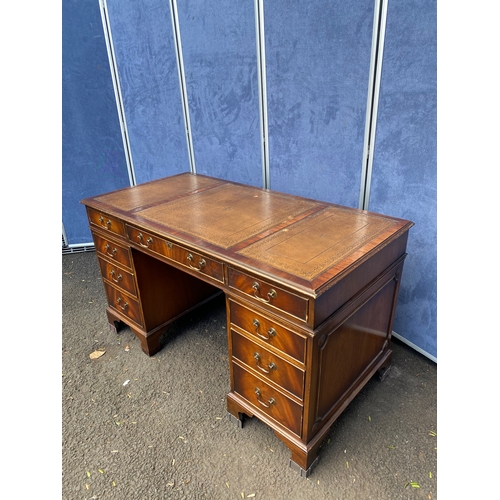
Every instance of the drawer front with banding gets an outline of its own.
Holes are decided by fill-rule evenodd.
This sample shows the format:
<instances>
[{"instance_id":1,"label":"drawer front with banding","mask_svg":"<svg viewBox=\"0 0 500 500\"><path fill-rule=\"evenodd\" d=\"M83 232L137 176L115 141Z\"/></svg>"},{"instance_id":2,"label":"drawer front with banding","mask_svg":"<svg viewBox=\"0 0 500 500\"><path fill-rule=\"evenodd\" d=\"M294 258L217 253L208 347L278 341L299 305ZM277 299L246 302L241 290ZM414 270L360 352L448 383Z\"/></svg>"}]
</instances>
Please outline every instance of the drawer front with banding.
<instances>
[{"instance_id":1,"label":"drawer front with banding","mask_svg":"<svg viewBox=\"0 0 500 500\"><path fill-rule=\"evenodd\" d=\"M104 284L109 306L128 318L138 325L144 327L141 315L139 301L129 295L105 282Z\"/></svg>"},{"instance_id":2,"label":"drawer front with banding","mask_svg":"<svg viewBox=\"0 0 500 500\"><path fill-rule=\"evenodd\" d=\"M116 286L137 297L137 293L135 281L133 274L105 260L98 256L99 265L100 267L102 276Z\"/></svg>"},{"instance_id":3,"label":"drawer front with banding","mask_svg":"<svg viewBox=\"0 0 500 500\"><path fill-rule=\"evenodd\" d=\"M234 362L232 364L234 379L234 392L238 394L250 403L256 410L264 413L295 434L300 437L301 433L303 407L275 389Z\"/></svg>"},{"instance_id":4,"label":"drawer front with banding","mask_svg":"<svg viewBox=\"0 0 500 500\"><path fill-rule=\"evenodd\" d=\"M92 232L97 253L130 269L132 268L130 252L129 248L121 245L95 232Z\"/></svg>"},{"instance_id":5,"label":"drawer front with banding","mask_svg":"<svg viewBox=\"0 0 500 500\"><path fill-rule=\"evenodd\" d=\"M289 330L267 317L230 300L230 311L229 311L231 323L241 328L251 335L260 340L267 345L273 347L290 356L301 363L305 363L306 343L307 339Z\"/></svg>"},{"instance_id":6,"label":"drawer front with banding","mask_svg":"<svg viewBox=\"0 0 500 500\"><path fill-rule=\"evenodd\" d=\"M284 312L305 322L308 320L308 299L293 292L266 282L259 278L248 275L229 267L228 280L229 287L243 293L248 297L257 302Z\"/></svg>"},{"instance_id":7,"label":"drawer front with banding","mask_svg":"<svg viewBox=\"0 0 500 500\"><path fill-rule=\"evenodd\" d=\"M208 276L222 283L223 283L223 266L221 262L215 260L173 243L158 236L137 228L127 225L127 234L130 241L149 251L163 256L203 275Z\"/></svg>"},{"instance_id":8,"label":"drawer front with banding","mask_svg":"<svg viewBox=\"0 0 500 500\"><path fill-rule=\"evenodd\" d=\"M125 230L125 226L123 222L102 212L89 208L87 208L88 217L90 224L120 236L125 237L126 235Z\"/></svg>"},{"instance_id":9,"label":"drawer front with banding","mask_svg":"<svg viewBox=\"0 0 500 500\"><path fill-rule=\"evenodd\" d=\"M232 345L232 355L246 365L255 370L266 379L271 381L278 385L298 398L303 400L304 382L304 371L295 366L278 356L242 335L234 331L231 331Z\"/></svg>"}]
</instances>

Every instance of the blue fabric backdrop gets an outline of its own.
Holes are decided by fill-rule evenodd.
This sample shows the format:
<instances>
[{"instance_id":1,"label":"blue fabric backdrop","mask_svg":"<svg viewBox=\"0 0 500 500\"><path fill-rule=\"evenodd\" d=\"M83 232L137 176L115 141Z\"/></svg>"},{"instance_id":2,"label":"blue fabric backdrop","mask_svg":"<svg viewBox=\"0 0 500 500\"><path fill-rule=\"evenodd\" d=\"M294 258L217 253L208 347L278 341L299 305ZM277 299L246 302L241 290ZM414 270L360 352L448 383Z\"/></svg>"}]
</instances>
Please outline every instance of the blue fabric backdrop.
<instances>
[{"instance_id":1,"label":"blue fabric backdrop","mask_svg":"<svg viewBox=\"0 0 500 500\"><path fill-rule=\"evenodd\" d=\"M84 206L79 203L81 199L90 196L129 185L129 181L107 53L102 26L98 2L94 0L65 0L62 4L62 216L69 245L87 244L92 242Z\"/></svg>"},{"instance_id":2,"label":"blue fabric backdrop","mask_svg":"<svg viewBox=\"0 0 500 500\"><path fill-rule=\"evenodd\" d=\"M262 186L262 165L260 145L259 99L258 88L254 10L252 1L238 2L231 0L220 0L216 2L178 1L178 12L188 96L195 159L197 172L247 184Z\"/></svg>"},{"instance_id":3,"label":"blue fabric backdrop","mask_svg":"<svg viewBox=\"0 0 500 500\"><path fill-rule=\"evenodd\" d=\"M358 0L354 2L339 0L311 0L307 2L281 0L265 3L265 21L270 157L270 180L272 189L332 202L357 208L359 203L363 147L374 9L373 0Z\"/></svg>"},{"instance_id":4,"label":"blue fabric backdrop","mask_svg":"<svg viewBox=\"0 0 500 500\"><path fill-rule=\"evenodd\" d=\"M436 223L437 187L436 72L436 0L391 0L388 5L386 36L383 64L369 209L375 211L412 220L416 224L410 231L407 259L405 265L394 326L394 331L431 355L437 357L437 232Z\"/></svg>"},{"instance_id":5,"label":"blue fabric backdrop","mask_svg":"<svg viewBox=\"0 0 500 500\"><path fill-rule=\"evenodd\" d=\"M173 33L169 4L166 0L107 0L111 28L121 87L134 169L137 183L143 182L189 170L189 163Z\"/></svg>"}]
</instances>

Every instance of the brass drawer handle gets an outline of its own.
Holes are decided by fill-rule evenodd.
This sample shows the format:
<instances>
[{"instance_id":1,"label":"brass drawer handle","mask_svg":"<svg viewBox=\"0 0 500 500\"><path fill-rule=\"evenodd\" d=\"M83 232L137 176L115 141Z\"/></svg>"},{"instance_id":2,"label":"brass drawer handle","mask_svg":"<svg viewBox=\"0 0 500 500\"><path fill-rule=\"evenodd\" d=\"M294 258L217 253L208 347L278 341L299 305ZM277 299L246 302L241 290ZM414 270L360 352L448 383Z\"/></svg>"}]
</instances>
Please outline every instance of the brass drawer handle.
<instances>
[{"instance_id":1,"label":"brass drawer handle","mask_svg":"<svg viewBox=\"0 0 500 500\"><path fill-rule=\"evenodd\" d=\"M119 307L124 311L126 311L129 306L130 305L126 302L122 305L123 299L120 297L118 297L116 301Z\"/></svg>"},{"instance_id":2,"label":"brass drawer handle","mask_svg":"<svg viewBox=\"0 0 500 500\"><path fill-rule=\"evenodd\" d=\"M99 218L99 220L101 224L104 228L108 229L110 228L112 223L110 219L108 219L105 223L105 220L103 216L101 215Z\"/></svg>"},{"instance_id":3,"label":"brass drawer handle","mask_svg":"<svg viewBox=\"0 0 500 500\"><path fill-rule=\"evenodd\" d=\"M276 364L272 361L268 366L268 370L267 370L263 367L260 364L260 360L261 358L259 353L255 351L254 356L255 360L256 358L256 365L262 372L267 374L271 373L272 370L276 370L277 368Z\"/></svg>"},{"instance_id":4,"label":"brass drawer handle","mask_svg":"<svg viewBox=\"0 0 500 500\"><path fill-rule=\"evenodd\" d=\"M109 252L110 246L109 244L106 244L105 249L107 255L114 258L116 257L117 251L116 247L114 248L113 249L111 253Z\"/></svg>"},{"instance_id":5,"label":"brass drawer handle","mask_svg":"<svg viewBox=\"0 0 500 500\"><path fill-rule=\"evenodd\" d=\"M270 303L273 298L274 300L277 296L277 292L273 289L270 289L267 295L268 298L266 299L260 296L260 286L258 282L253 282L252 287L254 291L254 297L263 302Z\"/></svg>"},{"instance_id":6,"label":"brass drawer handle","mask_svg":"<svg viewBox=\"0 0 500 500\"><path fill-rule=\"evenodd\" d=\"M259 388L255 388L255 393L257 396L257 401L263 406L267 408L276 403L274 399L272 398L269 399L267 403L267 404L259 398L261 397L261 392Z\"/></svg>"},{"instance_id":7,"label":"brass drawer handle","mask_svg":"<svg viewBox=\"0 0 500 500\"><path fill-rule=\"evenodd\" d=\"M139 233L137 237L139 241L139 245L146 248L149 248L154 242L153 238L151 237L148 238L145 245L143 242L144 237L143 237L142 233Z\"/></svg>"},{"instance_id":8,"label":"brass drawer handle","mask_svg":"<svg viewBox=\"0 0 500 500\"><path fill-rule=\"evenodd\" d=\"M267 336L260 333L259 330L260 326L260 322L255 318L253 320L253 324L255 328L255 332L257 336L264 340L269 341L272 336L276 336L276 331L272 326L267 332Z\"/></svg>"},{"instance_id":9,"label":"brass drawer handle","mask_svg":"<svg viewBox=\"0 0 500 500\"><path fill-rule=\"evenodd\" d=\"M114 269L110 271L111 278L114 282L119 283L123 278L123 277L120 273L115 279L115 275L116 273Z\"/></svg>"},{"instance_id":10,"label":"brass drawer handle","mask_svg":"<svg viewBox=\"0 0 500 500\"><path fill-rule=\"evenodd\" d=\"M206 262L205 259L201 258L199 262L198 267L193 266L192 263L194 259L192 254L190 252L187 257L189 267L196 270L200 271L201 270L206 266Z\"/></svg>"}]
</instances>

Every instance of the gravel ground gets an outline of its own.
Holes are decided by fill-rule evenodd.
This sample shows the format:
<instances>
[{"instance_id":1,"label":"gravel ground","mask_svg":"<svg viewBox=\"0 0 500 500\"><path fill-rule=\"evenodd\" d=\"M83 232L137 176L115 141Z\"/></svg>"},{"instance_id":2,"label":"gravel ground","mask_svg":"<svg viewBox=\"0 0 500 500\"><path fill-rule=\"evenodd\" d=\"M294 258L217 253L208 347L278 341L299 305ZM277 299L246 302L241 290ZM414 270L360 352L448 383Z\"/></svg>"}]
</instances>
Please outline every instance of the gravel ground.
<instances>
[{"instance_id":1,"label":"gravel ground","mask_svg":"<svg viewBox=\"0 0 500 500\"><path fill-rule=\"evenodd\" d=\"M307 480L288 467L290 452L268 427L255 418L245 420L242 430L227 419L225 396L229 390L229 365L227 351L226 319L223 296L173 324L163 339L163 349L153 357L146 357L133 333L126 327L116 335L108 326L105 311L106 303L95 252L62 255L62 499L67 500L218 499L335 499L348 500L437 499L437 383L436 364L395 339L392 369L383 383L374 377L333 425L321 450L319 463ZM105 351L98 359L90 359L91 352Z\"/></svg>"}]
</instances>

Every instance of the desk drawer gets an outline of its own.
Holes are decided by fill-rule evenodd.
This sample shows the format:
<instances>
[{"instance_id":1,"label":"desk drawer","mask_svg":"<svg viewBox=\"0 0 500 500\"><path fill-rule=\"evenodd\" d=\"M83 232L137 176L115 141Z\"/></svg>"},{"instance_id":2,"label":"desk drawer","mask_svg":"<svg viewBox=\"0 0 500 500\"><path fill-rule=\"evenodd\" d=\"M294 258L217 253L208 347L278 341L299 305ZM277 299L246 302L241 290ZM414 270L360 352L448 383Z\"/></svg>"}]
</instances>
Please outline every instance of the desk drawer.
<instances>
[{"instance_id":1,"label":"desk drawer","mask_svg":"<svg viewBox=\"0 0 500 500\"><path fill-rule=\"evenodd\" d=\"M264 378L273 382L300 399L303 399L304 383L304 372L278 356L236 332L231 329L232 349L232 355L239 360L251 368L255 370Z\"/></svg>"},{"instance_id":2,"label":"desk drawer","mask_svg":"<svg viewBox=\"0 0 500 500\"><path fill-rule=\"evenodd\" d=\"M149 233L141 229L138 229L127 225L126 228L129 241L138 245L143 248L148 250L154 253L165 256L169 256L169 249L167 248L167 244L164 239L155 235Z\"/></svg>"},{"instance_id":3,"label":"desk drawer","mask_svg":"<svg viewBox=\"0 0 500 500\"><path fill-rule=\"evenodd\" d=\"M307 321L308 317L308 299L292 292L268 283L263 280L230 268L229 271L228 281L229 287L239 291L262 304L278 309L295 317L303 321Z\"/></svg>"},{"instance_id":4,"label":"desk drawer","mask_svg":"<svg viewBox=\"0 0 500 500\"><path fill-rule=\"evenodd\" d=\"M270 319L253 311L237 303L230 300L229 313L231 323L241 328L254 337L259 339L266 344L273 347L290 356L300 362L305 364L306 343L306 339L274 322Z\"/></svg>"},{"instance_id":5,"label":"desk drawer","mask_svg":"<svg viewBox=\"0 0 500 500\"><path fill-rule=\"evenodd\" d=\"M233 362L234 392L238 394L248 401L258 411L264 413L300 437L302 424L302 406L287 397L241 367L237 363Z\"/></svg>"},{"instance_id":6,"label":"desk drawer","mask_svg":"<svg viewBox=\"0 0 500 500\"><path fill-rule=\"evenodd\" d=\"M126 237L125 226L123 222L102 212L89 208L87 208L88 217L90 224L99 227L99 228L113 233L120 236Z\"/></svg>"},{"instance_id":7,"label":"desk drawer","mask_svg":"<svg viewBox=\"0 0 500 500\"><path fill-rule=\"evenodd\" d=\"M142 327L144 326L142 320L139 301L133 298L129 295L114 287L105 282L104 284L109 306L114 309L119 313L130 319L138 325Z\"/></svg>"},{"instance_id":8,"label":"desk drawer","mask_svg":"<svg viewBox=\"0 0 500 500\"><path fill-rule=\"evenodd\" d=\"M223 267L222 263L211 259L205 256L200 254L176 245L173 245L172 252L172 258L177 262L201 274L207 275L222 283L224 282L223 275Z\"/></svg>"},{"instance_id":9,"label":"desk drawer","mask_svg":"<svg viewBox=\"0 0 500 500\"><path fill-rule=\"evenodd\" d=\"M131 269L132 268L130 252L129 248L118 244L117 243L102 236L93 231L92 232L93 238L97 252L109 259L127 267Z\"/></svg>"},{"instance_id":10,"label":"desk drawer","mask_svg":"<svg viewBox=\"0 0 500 500\"><path fill-rule=\"evenodd\" d=\"M104 278L111 282L116 286L130 293L135 296L137 296L136 286L134 277L132 273L128 272L112 263L108 262L100 257L98 257L99 264L103 278Z\"/></svg>"},{"instance_id":11,"label":"desk drawer","mask_svg":"<svg viewBox=\"0 0 500 500\"><path fill-rule=\"evenodd\" d=\"M127 225L127 232L129 240L150 251L166 257L182 265L199 273L211 277L223 284L223 267L222 263L205 256L182 247L169 241L140 229Z\"/></svg>"}]
</instances>

